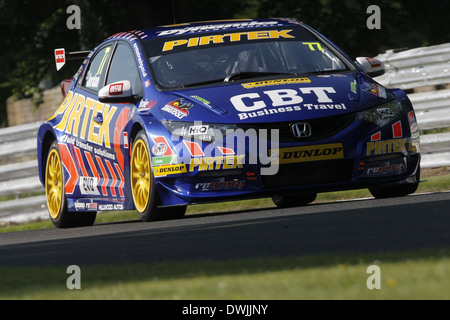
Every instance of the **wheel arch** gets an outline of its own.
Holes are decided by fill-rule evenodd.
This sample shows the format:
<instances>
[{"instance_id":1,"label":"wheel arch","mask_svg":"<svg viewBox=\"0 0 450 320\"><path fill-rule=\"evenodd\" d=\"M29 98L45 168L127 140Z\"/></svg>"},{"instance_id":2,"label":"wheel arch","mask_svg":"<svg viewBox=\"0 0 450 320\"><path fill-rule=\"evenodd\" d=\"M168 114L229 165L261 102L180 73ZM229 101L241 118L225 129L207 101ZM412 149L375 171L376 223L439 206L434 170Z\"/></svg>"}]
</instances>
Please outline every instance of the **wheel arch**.
<instances>
[{"instance_id":1,"label":"wheel arch","mask_svg":"<svg viewBox=\"0 0 450 320\"><path fill-rule=\"evenodd\" d=\"M146 132L148 138L149 134L148 129L139 122L135 122L132 126L131 130L130 131L130 143L131 141L130 148L130 154L131 156L133 146L135 140L138 133L142 130ZM156 201L157 206L159 206L163 203L157 187L156 187L155 191L155 196L154 200ZM152 157L150 148L149 151L148 149L150 158ZM130 160L131 162L131 157L130 155Z\"/></svg>"},{"instance_id":2,"label":"wheel arch","mask_svg":"<svg viewBox=\"0 0 450 320\"><path fill-rule=\"evenodd\" d=\"M39 167L39 176L41 181L44 186L45 184L45 176L46 164L49 152L50 149L53 142L57 140L56 136L52 130L47 130L43 136L42 140L40 143L40 153L38 156L38 160L40 164Z\"/></svg>"}]
</instances>

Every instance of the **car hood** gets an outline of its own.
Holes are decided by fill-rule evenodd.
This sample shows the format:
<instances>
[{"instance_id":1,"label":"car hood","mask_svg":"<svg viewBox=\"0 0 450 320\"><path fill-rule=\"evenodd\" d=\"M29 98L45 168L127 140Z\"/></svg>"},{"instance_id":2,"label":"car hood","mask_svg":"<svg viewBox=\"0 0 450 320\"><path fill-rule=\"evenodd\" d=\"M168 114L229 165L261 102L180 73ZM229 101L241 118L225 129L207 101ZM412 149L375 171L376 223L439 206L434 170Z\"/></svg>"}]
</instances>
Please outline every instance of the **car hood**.
<instances>
[{"instance_id":1,"label":"car hood","mask_svg":"<svg viewBox=\"0 0 450 320\"><path fill-rule=\"evenodd\" d=\"M180 90L168 94L168 101L159 107L167 120L184 121L199 121L213 123L254 123L277 122L304 120L342 115L359 111L386 103L394 98L392 93L365 74L357 73L353 74L338 74L291 78L287 78L255 81L251 79L245 82Z\"/></svg>"}]
</instances>

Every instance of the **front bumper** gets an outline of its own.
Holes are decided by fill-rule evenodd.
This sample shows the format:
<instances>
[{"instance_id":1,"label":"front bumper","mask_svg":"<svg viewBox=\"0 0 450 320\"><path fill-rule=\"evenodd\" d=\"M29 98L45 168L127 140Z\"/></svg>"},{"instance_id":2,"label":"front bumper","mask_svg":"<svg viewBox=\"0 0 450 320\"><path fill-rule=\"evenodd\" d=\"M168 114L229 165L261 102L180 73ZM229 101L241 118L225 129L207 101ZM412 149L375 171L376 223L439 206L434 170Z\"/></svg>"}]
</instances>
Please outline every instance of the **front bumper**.
<instances>
[{"instance_id":1,"label":"front bumper","mask_svg":"<svg viewBox=\"0 0 450 320\"><path fill-rule=\"evenodd\" d=\"M414 112L410 111L381 128L363 121L355 120L345 128L331 136L319 140L303 142L280 142L278 147L268 152L264 150L251 153L251 141L244 147L234 144L225 146L232 155L215 154L210 157L188 154L184 151L185 157L178 160L186 165L186 172L182 174L158 177L156 186L164 206L200 203L300 193L316 193L376 187L386 185L409 183L418 183L420 179L420 140ZM249 161L263 154L272 160L268 163ZM262 174L262 169L276 166L277 171L271 170L272 174ZM197 143L199 149L205 150L209 145ZM269 147L273 147L273 140L263 142Z\"/></svg>"}]
</instances>

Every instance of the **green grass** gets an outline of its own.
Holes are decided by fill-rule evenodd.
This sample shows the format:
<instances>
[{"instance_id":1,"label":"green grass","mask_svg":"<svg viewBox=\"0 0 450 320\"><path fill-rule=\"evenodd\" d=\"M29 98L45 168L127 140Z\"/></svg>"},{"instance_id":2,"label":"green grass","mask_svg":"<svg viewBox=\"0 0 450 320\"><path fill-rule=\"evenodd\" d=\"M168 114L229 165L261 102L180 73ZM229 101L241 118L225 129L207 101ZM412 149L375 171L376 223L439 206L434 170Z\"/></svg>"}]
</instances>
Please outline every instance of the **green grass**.
<instances>
[{"instance_id":1,"label":"green grass","mask_svg":"<svg viewBox=\"0 0 450 320\"><path fill-rule=\"evenodd\" d=\"M226 261L167 262L124 265L103 265L81 266L81 290L69 290L65 284L69 276L66 271L68 266L13 268L0 267L0 300L56 299L60 300L123 299L182 300L299 300L303 299L324 300L446 300L450 299L450 249L425 251L370 254L341 254L322 256L298 256ZM275 207L270 199L260 199L216 204L190 206L187 214L193 214ZM421 184L417 193L446 191L450 190L450 175L427 178L427 182ZM370 197L368 190L349 191L320 194L315 202L321 202ZM137 220L137 214L132 211L120 213L99 214L95 224L118 221ZM367 267L373 264L378 265L381 271L381 290L369 290L365 284L368 278ZM0 228L0 232L6 232L35 229L54 228L49 220L21 225Z\"/></svg>"},{"instance_id":2,"label":"green grass","mask_svg":"<svg viewBox=\"0 0 450 320\"><path fill-rule=\"evenodd\" d=\"M288 300L309 299L320 300L361 299L365 300L380 299L419 299L446 300L450 298L450 250L434 250L432 251L354 255L341 255L290 257L225 261L165 262L148 264L81 266L80 282L82 290L69 290L65 284L70 274L66 273L66 267L0 268L0 299L69 299L110 299L197 300ZM374 264L380 267L380 289L368 290L366 283L371 274L367 274L367 268Z\"/></svg>"}]
</instances>

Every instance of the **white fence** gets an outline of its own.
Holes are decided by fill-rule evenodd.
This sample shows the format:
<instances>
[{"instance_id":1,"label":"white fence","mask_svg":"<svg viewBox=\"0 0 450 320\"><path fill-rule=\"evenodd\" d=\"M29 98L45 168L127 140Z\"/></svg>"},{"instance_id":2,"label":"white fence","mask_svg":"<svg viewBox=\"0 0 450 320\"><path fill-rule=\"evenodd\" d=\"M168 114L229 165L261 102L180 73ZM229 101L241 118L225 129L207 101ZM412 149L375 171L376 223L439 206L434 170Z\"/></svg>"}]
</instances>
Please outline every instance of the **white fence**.
<instances>
[{"instance_id":1,"label":"white fence","mask_svg":"<svg viewBox=\"0 0 450 320\"><path fill-rule=\"evenodd\" d=\"M420 92L408 94L416 112L419 128L423 130L450 128L450 43L433 46L413 49L400 52L388 51L375 57L384 62L386 69L386 74L375 79L388 88L398 88L410 91L419 91L427 86L431 91ZM428 168L450 166L450 132L437 134L427 134L421 136L422 168Z\"/></svg>"},{"instance_id":2,"label":"white fence","mask_svg":"<svg viewBox=\"0 0 450 320\"><path fill-rule=\"evenodd\" d=\"M445 85L450 84L450 44L414 49L396 53L392 50L376 57L384 62L387 70L386 74L375 79L388 88L400 88L408 91L426 86L437 86L433 91L408 94L416 111L420 130L438 129L450 127L450 89L445 89ZM0 201L0 222L20 222L47 218L46 202L43 188L39 181L36 154L36 135L40 123L32 123L25 125L0 129L0 196L16 196L16 200ZM450 166L450 133L421 135L422 156L422 168L428 168Z\"/></svg>"},{"instance_id":3,"label":"white fence","mask_svg":"<svg viewBox=\"0 0 450 320\"><path fill-rule=\"evenodd\" d=\"M46 200L44 195L39 195L39 193L44 193L44 189L39 180L38 174L37 151L37 131L40 123L31 123L29 124L6 128L0 130L0 197L11 196L15 196L16 199L7 201L0 201L0 223L5 222L21 222L47 218Z\"/></svg>"}]
</instances>

